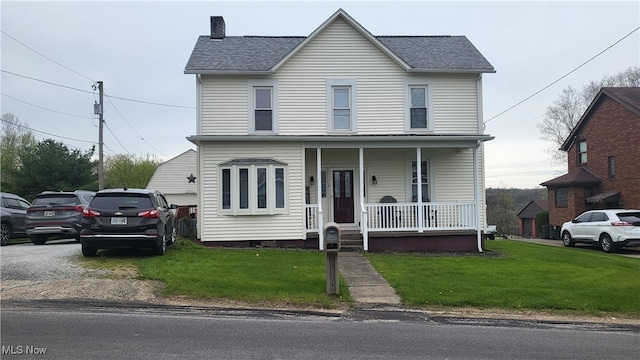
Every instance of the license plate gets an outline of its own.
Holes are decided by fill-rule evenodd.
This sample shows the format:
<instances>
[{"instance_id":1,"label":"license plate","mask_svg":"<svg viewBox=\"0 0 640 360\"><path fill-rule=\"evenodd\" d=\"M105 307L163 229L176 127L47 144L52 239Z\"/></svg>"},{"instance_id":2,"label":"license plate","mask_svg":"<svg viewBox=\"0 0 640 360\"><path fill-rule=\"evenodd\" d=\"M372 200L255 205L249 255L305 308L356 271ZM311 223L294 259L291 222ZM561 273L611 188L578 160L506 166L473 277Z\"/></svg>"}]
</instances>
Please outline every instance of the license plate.
<instances>
[{"instance_id":1,"label":"license plate","mask_svg":"<svg viewBox=\"0 0 640 360\"><path fill-rule=\"evenodd\" d=\"M44 216L47 217L51 217L55 215L55 211L44 211Z\"/></svg>"},{"instance_id":2,"label":"license plate","mask_svg":"<svg viewBox=\"0 0 640 360\"><path fill-rule=\"evenodd\" d=\"M111 220L111 224L114 225L126 225L127 223L127 218L125 217L112 217Z\"/></svg>"}]
</instances>

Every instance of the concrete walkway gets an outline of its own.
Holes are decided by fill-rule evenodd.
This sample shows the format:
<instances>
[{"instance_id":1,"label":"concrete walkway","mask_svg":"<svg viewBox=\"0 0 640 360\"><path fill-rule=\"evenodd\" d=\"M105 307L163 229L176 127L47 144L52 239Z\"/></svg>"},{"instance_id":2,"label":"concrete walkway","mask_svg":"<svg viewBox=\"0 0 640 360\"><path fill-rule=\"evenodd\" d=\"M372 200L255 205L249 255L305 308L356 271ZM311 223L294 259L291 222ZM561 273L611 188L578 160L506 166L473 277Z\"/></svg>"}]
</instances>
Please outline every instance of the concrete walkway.
<instances>
[{"instance_id":1,"label":"concrete walkway","mask_svg":"<svg viewBox=\"0 0 640 360\"><path fill-rule=\"evenodd\" d=\"M349 288L350 294L357 303L392 305L401 305L400 298L386 280L378 273L364 256L358 252L340 252L338 256L338 268Z\"/></svg>"}]
</instances>

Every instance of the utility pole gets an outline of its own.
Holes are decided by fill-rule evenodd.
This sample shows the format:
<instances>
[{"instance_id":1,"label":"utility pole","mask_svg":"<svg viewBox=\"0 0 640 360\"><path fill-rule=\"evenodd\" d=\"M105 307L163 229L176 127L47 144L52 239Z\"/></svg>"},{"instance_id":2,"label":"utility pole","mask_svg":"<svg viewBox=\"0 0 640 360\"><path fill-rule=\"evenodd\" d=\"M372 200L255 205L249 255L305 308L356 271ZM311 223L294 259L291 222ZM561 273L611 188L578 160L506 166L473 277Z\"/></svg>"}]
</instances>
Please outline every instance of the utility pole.
<instances>
[{"instance_id":1,"label":"utility pole","mask_svg":"<svg viewBox=\"0 0 640 360\"><path fill-rule=\"evenodd\" d=\"M103 128L104 124L103 113L103 95L104 91L103 86L103 81L98 81L99 95L99 103L97 111L99 115L99 130L98 169L98 182L99 190L104 189L104 173L103 150Z\"/></svg>"}]
</instances>

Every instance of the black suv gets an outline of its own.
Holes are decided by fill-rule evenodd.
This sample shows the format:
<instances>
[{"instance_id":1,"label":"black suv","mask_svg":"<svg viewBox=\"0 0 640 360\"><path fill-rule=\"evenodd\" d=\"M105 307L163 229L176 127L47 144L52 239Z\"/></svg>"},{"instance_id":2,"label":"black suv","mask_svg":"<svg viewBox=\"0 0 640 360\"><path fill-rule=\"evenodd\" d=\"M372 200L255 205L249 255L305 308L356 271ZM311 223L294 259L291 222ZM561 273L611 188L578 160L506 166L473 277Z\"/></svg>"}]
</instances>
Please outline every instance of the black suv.
<instances>
[{"instance_id":1,"label":"black suv","mask_svg":"<svg viewBox=\"0 0 640 360\"><path fill-rule=\"evenodd\" d=\"M164 196L158 190L142 189L107 189L98 191L88 207L84 209L81 234L82 254L87 257L96 256L97 249L112 248L151 248L156 255L164 255L167 246L174 242L176 237L175 216L172 210L178 207L174 204L168 205Z\"/></svg>"},{"instance_id":2,"label":"black suv","mask_svg":"<svg viewBox=\"0 0 640 360\"><path fill-rule=\"evenodd\" d=\"M27 211L25 223L26 225L26 232L30 237L32 242L37 245L42 245L52 236L67 236L72 237L79 241L82 218L82 211L88 205L96 192L81 190L77 190L72 192L65 192L45 191L37 195Z\"/></svg>"}]
</instances>

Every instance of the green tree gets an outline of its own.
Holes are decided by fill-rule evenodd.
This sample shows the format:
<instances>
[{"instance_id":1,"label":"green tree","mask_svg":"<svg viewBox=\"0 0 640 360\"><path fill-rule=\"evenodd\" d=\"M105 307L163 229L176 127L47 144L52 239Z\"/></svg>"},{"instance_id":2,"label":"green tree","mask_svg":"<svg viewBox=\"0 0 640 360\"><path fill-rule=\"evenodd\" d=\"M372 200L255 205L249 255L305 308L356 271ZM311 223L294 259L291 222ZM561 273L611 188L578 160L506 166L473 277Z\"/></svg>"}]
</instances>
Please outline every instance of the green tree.
<instances>
[{"instance_id":1,"label":"green tree","mask_svg":"<svg viewBox=\"0 0 640 360\"><path fill-rule=\"evenodd\" d=\"M37 143L34 136L26 125L21 123L17 117L10 113L3 113L1 119L2 125L0 139L0 187L2 191L21 194L18 188L19 179L16 175L17 170L21 168L21 159L20 161L21 152L27 147Z\"/></svg>"},{"instance_id":2,"label":"green tree","mask_svg":"<svg viewBox=\"0 0 640 360\"><path fill-rule=\"evenodd\" d=\"M20 158L22 166L16 171L16 175L19 180L19 192L28 198L32 198L37 194L45 190L55 190L71 191L79 189L97 190L97 176L94 171L96 162L91 159L96 148L83 152L76 150L70 150L64 143L55 141L51 139L46 139L34 145L27 146L21 154Z\"/></svg>"},{"instance_id":3,"label":"green tree","mask_svg":"<svg viewBox=\"0 0 640 360\"><path fill-rule=\"evenodd\" d=\"M123 187L134 188L145 188L160 163L155 159L149 155L145 157L134 157L121 154L105 158L105 188L119 188Z\"/></svg>"}]
</instances>

